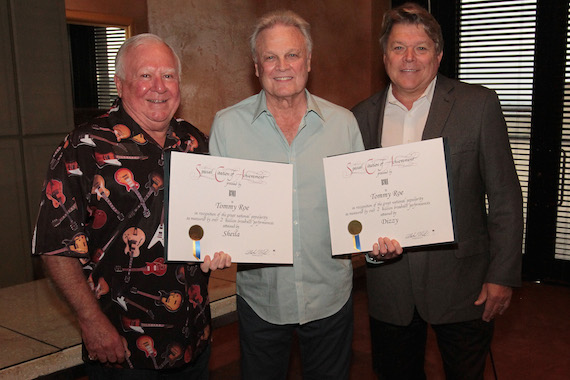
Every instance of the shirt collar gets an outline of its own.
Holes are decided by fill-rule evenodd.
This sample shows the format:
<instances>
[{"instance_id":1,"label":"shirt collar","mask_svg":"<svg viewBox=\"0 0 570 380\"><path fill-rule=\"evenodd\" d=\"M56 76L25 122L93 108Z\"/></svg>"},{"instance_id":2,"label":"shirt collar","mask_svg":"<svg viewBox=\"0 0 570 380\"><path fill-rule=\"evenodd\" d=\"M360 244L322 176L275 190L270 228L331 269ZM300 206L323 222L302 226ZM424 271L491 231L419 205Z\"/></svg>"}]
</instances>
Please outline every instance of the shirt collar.
<instances>
[{"instance_id":1,"label":"shirt collar","mask_svg":"<svg viewBox=\"0 0 570 380\"><path fill-rule=\"evenodd\" d=\"M261 90L257 99L256 105L254 115L253 113L252 123L263 113L271 114L267 107L265 91ZM319 116L323 121L324 119L323 114L318 106L317 102L307 89L305 89L305 93L307 98L307 110L306 114L313 112Z\"/></svg>"},{"instance_id":2,"label":"shirt collar","mask_svg":"<svg viewBox=\"0 0 570 380\"><path fill-rule=\"evenodd\" d=\"M154 141L132 117L128 114L123 105L122 100L119 97L108 112L108 116L110 121L114 124L125 124L131 131L131 137L139 134L143 134L147 140ZM174 139L175 142L180 140L177 137L173 135L173 129L177 122L176 118L172 118L169 124L166 136L167 140L170 139ZM165 141L164 147L166 148L170 142Z\"/></svg>"},{"instance_id":3,"label":"shirt collar","mask_svg":"<svg viewBox=\"0 0 570 380\"><path fill-rule=\"evenodd\" d=\"M414 103L421 99L421 98L425 97L427 101L431 104L433 98L437 76L437 74L427 87L424 92ZM399 105L403 107L404 107L400 101L396 99L394 95L393 94L392 87L392 83L390 83L387 96L387 100L390 104Z\"/></svg>"}]
</instances>

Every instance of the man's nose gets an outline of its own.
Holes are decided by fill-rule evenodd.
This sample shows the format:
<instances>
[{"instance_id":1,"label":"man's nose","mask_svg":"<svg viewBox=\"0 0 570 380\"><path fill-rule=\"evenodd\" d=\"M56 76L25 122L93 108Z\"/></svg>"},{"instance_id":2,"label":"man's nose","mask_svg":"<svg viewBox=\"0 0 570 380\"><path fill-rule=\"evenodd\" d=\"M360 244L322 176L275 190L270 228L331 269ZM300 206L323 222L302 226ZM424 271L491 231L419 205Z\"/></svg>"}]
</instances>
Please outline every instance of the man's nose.
<instances>
[{"instance_id":1,"label":"man's nose","mask_svg":"<svg viewBox=\"0 0 570 380\"><path fill-rule=\"evenodd\" d=\"M162 76L158 76L153 79L153 87L154 91L162 93L163 92L165 92L166 88L165 84L164 79Z\"/></svg>"},{"instance_id":2,"label":"man's nose","mask_svg":"<svg viewBox=\"0 0 570 380\"><path fill-rule=\"evenodd\" d=\"M277 69L279 70L283 70L287 69L288 65L285 60L286 59L277 59Z\"/></svg>"},{"instance_id":3,"label":"man's nose","mask_svg":"<svg viewBox=\"0 0 570 380\"><path fill-rule=\"evenodd\" d=\"M415 59L415 53L413 49L406 49L405 53L404 54L404 60L407 61L414 61Z\"/></svg>"}]
</instances>

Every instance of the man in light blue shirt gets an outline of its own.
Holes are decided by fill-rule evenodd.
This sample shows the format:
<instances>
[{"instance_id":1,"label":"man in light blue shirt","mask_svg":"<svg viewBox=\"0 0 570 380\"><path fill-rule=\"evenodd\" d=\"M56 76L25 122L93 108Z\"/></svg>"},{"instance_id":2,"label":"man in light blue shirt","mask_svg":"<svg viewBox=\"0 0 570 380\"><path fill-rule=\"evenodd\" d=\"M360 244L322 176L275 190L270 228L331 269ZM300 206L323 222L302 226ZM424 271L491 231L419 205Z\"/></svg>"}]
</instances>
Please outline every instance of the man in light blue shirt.
<instances>
[{"instance_id":1,"label":"man in light blue shirt","mask_svg":"<svg viewBox=\"0 0 570 380\"><path fill-rule=\"evenodd\" d=\"M262 16L250 40L256 75L264 88L261 92L217 113L212 128L210 140L211 155L293 164L293 266L271 266L237 271L238 306L243 379L286 379L292 335L296 330L300 342L304 378L347 379L349 374L352 333L352 266L349 258L332 258L331 251L323 166L324 157L363 150L363 144L356 120L349 111L311 94L305 88L310 68L312 43L307 22L293 12L282 11Z\"/></svg>"}]
</instances>

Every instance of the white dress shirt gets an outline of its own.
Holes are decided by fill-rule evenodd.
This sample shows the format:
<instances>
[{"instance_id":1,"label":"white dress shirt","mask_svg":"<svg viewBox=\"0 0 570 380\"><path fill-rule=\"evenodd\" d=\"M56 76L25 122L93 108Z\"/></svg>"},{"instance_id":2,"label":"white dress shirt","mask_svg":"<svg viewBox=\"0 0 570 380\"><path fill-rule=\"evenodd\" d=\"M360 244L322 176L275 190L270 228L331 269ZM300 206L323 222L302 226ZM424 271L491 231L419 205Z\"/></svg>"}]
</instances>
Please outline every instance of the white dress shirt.
<instances>
[{"instance_id":1,"label":"white dress shirt","mask_svg":"<svg viewBox=\"0 0 570 380\"><path fill-rule=\"evenodd\" d=\"M434 78L420 97L413 104L411 109L409 110L399 101L394 97L393 93L392 84L390 84L385 109L381 142L382 147L386 147L408 143L421 141L422 135L427 119L431 105L435 88L436 78Z\"/></svg>"},{"instance_id":2,"label":"white dress shirt","mask_svg":"<svg viewBox=\"0 0 570 380\"><path fill-rule=\"evenodd\" d=\"M430 83L424 92L413 104L410 110L394 97L391 83L389 87L387 97L385 108L381 142L381 147L388 147L413 142L421 141L423 132L432 102L437 76ZM368 253L365 260L372 264L383 264L385 261L372 258Z\"/></svg>"}]
</instances>

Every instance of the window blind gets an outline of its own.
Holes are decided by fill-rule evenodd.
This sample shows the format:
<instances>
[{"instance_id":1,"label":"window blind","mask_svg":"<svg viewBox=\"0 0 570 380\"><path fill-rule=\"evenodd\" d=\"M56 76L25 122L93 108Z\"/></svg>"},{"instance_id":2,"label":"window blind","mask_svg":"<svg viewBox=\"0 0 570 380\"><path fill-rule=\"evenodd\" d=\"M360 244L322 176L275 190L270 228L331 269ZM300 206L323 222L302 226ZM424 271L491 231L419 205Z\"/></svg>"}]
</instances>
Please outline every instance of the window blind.
<instances>
[{"instance_id":1,"label":"window blind","mask_svg":"<svg viewBox=\"0 0 570 380\"><path fill-rule=\"evenodd\" d=\"M561 146L562 150L561 161L561 172L559 190L559 204L557 210L556 236L555 249L555 259L570 260L570 203L569 199L570 193L567 186L570 182L570 27L567 26L566 51L565 80L562 139ZM570 25L570 15L567 15L568 25Z\"/></svg>"},{"instance_id":2,"label":"window blind","mask_svg":"<svg viewBox=\"0 0 570 380\"><path fill-rule=\"evenodd\" d=\"M97 84L97 96L98 108L103 109L108 109L118 96L114 83L115 67L115 57L120 47L125 40L126 36L125 29L114 27L94 27L95 45L96 66Z\"/></svg>"},{"instance_id":3,"label":"window blind","mask_svg":"<svg viewBox=\"0 0 570 380\"><path fill-rule=\"evenodd\" d=\"M461 0L459 8L459 44L458 75L460 80L485 86L494 90L498 95L507 124L510 143L523 195L523 210L526 227L528 189L533 77L537 0L504 0L500 1L468 0Z\"/></svg>"}]
</instances>

